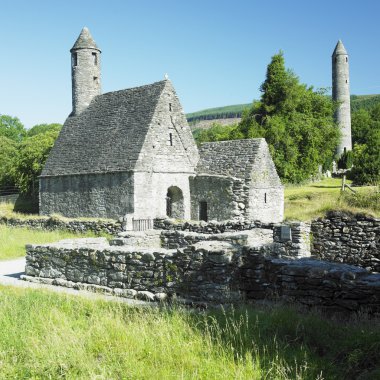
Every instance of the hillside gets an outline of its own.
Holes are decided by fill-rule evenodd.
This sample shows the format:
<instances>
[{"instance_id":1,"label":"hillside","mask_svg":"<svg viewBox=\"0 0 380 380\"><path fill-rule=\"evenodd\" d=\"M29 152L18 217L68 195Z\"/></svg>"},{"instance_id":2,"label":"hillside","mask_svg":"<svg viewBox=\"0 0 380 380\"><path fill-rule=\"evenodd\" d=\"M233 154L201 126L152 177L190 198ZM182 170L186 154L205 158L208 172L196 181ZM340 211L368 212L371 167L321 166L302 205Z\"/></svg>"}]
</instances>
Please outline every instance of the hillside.
<instances>
[{"instance_id":1,"label":"hillside","mask_svg":"<svg viewBox=\"0 0 380 380\"><path fill-rule=\"evenodd\" d=\"M193 125L202 120L228 119L235 118L233 119L240 118L244 109L249 107L252 104L248 103L246 104L240 104L214 108L207 109L196 112L190 113L186 115L188 122ZM351 95L351 110L356 111L361 108L368 109L375 105L380 103L380 94L374 94L372 95Z\"/></svg>"}]
</instances>

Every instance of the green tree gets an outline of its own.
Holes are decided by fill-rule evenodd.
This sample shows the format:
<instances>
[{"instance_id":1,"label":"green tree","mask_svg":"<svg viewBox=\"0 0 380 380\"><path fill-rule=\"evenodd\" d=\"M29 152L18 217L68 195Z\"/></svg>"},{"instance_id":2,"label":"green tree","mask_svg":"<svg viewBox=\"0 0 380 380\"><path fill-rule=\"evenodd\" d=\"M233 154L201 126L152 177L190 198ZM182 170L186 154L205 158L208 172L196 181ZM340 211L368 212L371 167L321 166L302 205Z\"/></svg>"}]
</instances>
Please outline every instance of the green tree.
<instances>
[{"instance_id":1,"label":"green tree","mask_svg":"<svg viewBox=\"0 0 380 380\"><path fill-rule=\"evenodd\" d=\"M288 182L299 182L307 179L318 172L319 166L331 161L339 140L340 132L333 119L333 114L336 106L330 98L326 96L324 91L313 92L313 88L300 83L298 77L291 71L286 69L283 55L282 51L273 57L267 69L266 78L260 89L262 93L261 100L253 103L252 107L243 114L242 120L236 130L232 131L230 138L249 138L264 137L267 142L280 177Z\"/></svg>"},{"instance_id":2,"label":"green tree","mask_svg":"<svg viewBox=\"0 0 380 380\"><path fill-rule=\"evenodd\" d=\"M352 114L352 129L354 145L353 154L353 167L350 174L350 178L357 184L378 184L380 181L380 105L375 105L371 110L359 110Z\"/></svg>"},{"instance_id":3,"label":"green tree","mask_svg":"<svg viewBox=\"0 0 380 380\"><path fill-rule=\"evenodd\" d=\"M18 118L9 116L10 115L0 115L0 136L4 136L8 138L17 142L19 142L25 137L26 133L26 131L23 125Z\"/></svg>"},{"instance_id":4,"label":"green tree","mask_svg":"<svg viewBox=\"0 0 380 380\"><path fill-rule=\"evenodd\" d=\"M56 131L60 132L62 125L57 123L52 123L54 124L39 124L34 126L30 129L27 132L27 136L30 137L34 136L38 134L43 133L50 131Z\"/></svg>"},{"instance_id":5,"label":"green tree","mask_svg":"<svg viewBox=\"0 0 380 380\"><path fill-rule=\"evenodd\" d=\"M38 191L37 179L40 174L51 149L53 146L59 132L56 130L52 130L47 132L37 134L24 140L20 145L19 152L15 159L14 171L15 181L21 192L27 195L36 195Z\"/></svg>"},{"instance_id":6,"label":"green tree","mask_svg":"<svg viewBox=\"0 0 380 380\"><path fill-rule=\"evenodd\" d=\"M13 170L14 160L17 154L17 143L9 138L0 135L0 188L8 187L12 187L16 184L14 183Z\"/></svg>"}]
</instances>

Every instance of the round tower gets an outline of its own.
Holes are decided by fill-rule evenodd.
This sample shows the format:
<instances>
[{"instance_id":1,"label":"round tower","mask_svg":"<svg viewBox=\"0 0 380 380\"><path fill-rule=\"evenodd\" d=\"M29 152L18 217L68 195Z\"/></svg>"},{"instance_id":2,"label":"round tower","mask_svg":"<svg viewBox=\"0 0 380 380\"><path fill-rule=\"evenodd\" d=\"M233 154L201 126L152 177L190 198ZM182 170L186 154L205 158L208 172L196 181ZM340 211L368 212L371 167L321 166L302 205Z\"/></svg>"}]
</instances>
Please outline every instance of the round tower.
<instances>
[{"instance_id":1,"label":"round tower","mask_svg":"<svg viewBox=\"0 0 380 380\"><path fill-rule=\"evenodd\" d=\"M73 108L72 115L78 115L89 105L93 98L101 93L101 81L100 58L101 51L97 46L88 29L84 27L71 50L72 86L72 104Z\"/></svg>"},{"instance_id":2,"label":"round tower","mask_svg":"<svg viewBox=\"0 0 380 380\"><path fill-rule=\"evenodd\" d=\"M337 148L337 154L340 156L345 150L347 151L352 150L351 127L350 91L349 82L349 65L347 52L341 40L339 40L334 50L332 57L332 94L333 100L338 102L339 104L335 114L335 119L341 129L342 134L340 142Z\"/></svg>"}]
</instances>

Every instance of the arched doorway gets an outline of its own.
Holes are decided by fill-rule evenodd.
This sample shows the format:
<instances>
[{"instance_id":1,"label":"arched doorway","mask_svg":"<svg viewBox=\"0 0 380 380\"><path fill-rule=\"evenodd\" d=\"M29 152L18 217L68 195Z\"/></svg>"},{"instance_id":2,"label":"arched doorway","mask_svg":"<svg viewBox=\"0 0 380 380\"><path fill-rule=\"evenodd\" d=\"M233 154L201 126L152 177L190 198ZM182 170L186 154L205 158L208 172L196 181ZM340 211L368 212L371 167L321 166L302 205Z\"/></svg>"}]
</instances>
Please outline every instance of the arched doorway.
<instances>
[{"instance_id":1,"label":"arched doorway","mask_svg":"<svg viewBox=\"0 0 380 380\"><path fill-rule=\"evenodd\" d=\"M166 198L166 210L167 216L171 218L182 219L184 218L184 202L182 190L179 187L175 186L171 186L168 190Z\"/></svg>"}]
</instances>

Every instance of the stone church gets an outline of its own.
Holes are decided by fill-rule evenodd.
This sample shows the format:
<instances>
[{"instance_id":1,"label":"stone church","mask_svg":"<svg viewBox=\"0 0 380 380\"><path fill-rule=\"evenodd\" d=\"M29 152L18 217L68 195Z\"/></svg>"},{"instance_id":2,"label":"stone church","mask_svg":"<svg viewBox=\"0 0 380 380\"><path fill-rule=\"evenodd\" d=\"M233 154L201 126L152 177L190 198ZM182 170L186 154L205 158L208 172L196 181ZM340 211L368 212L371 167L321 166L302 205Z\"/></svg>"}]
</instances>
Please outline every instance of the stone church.
<instances>
[{"instance_id":1,"label":"stone church","mask_svg":"<svg viewBox=\"0 0 380 380\"><path fill-rule=\"evenodd\" d=\"M153 218L162 217L198 220L260 220L264 222L280 222L283 218L284 198L282 186L264 139L254 139L207 143L197 147L172 83L167 77L162 81L134 88L101 94L100 50L86 28L84 27L71 50L72 90L73 110L65 122L61 132L50 154L40 177L40 212L44 215L58 213L68 217L82 217L123 218L131 222L131 228L139 229L150 228Z\"/></svg>"}]
</instances>

